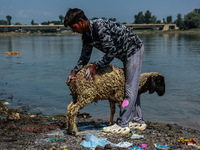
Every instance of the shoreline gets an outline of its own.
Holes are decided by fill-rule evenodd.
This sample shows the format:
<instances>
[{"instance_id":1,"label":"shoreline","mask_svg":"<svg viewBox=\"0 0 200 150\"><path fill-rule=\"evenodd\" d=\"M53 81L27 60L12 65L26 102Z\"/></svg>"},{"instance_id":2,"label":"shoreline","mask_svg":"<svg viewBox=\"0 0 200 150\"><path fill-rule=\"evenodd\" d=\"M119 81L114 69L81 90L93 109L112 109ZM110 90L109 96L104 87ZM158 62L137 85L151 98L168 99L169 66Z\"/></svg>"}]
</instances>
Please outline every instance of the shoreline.
<instances>
[{"instance_id":1,"label":"shoreline","mask_svg":"<svg viewBox=\"0 0 200 150\"><path fill-rule=\"evenodd\" d=\"M76 33L70 32L66 32L54 33L56 32L49 33L51 32L43 33L38 33L36 32L32 33L28 32L24 33L16 32L0 32L0 37L3 36L3 37L8 36L49 36L54 35L58 36L65 35L81 35ZM175 30L164 31L156 30L132 30L137 34L200 34L200 29L196 28L198 29L183 30L185 31Z\"/></svg>"},{"instance_id":2,"label":"shoreline","mask_svg":"<svg viewBox=\"0 0 200 150\"><path fill-rule=\"evenodd\" d=\"M133 144L129 149L134 146L138 146L141 144L147 144L146 150L151 149L156 149L154 144L165 145L171 146L172 149L194 149L194 146L184 144L179 141L181 136L187 139L192 139L199 143L200 143L200 131L198 130L183 127L175 124L152 122L147 121L147 129L143 131L135 131L138 135L143 135L144 137L140 139L131 139L131 135L121 135L101 132L104 126L108 126L108 122L101 119L94 120L88 117L87 118L88 114L80 114L77 119L77 124L80 135L79 136L69 135L65 130L65 116L57 115L54 116L42 115L38 113L23 113L16 109L9 108L5 107L0 101L0 135L1 133L0 142L0 149L32 149L36 150L53 148L53 147L61 149L64 147L69 150L77 150L88 149L80 145L83 140L85 140L86 136L88 133L92 134L96 137L102 139L106 139L111 142L116 144L120 142L128 142ZM125 148L113 147L112 146L111 150L121 149Z\"/></svg>"}]
</instances>

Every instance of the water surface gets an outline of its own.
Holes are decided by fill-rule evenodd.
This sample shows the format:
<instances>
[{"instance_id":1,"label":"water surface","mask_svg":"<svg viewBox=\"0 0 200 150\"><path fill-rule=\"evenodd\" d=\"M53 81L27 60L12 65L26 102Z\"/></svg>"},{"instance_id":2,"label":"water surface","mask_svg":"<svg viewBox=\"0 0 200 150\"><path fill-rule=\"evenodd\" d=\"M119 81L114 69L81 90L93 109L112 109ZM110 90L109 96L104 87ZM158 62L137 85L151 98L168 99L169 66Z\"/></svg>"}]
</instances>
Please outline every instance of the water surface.
<instances>
[{"instance_id":1,"label":"water surface","mask_svg":"<svg viewBox=\"0 0 200 150\"><path fill-rule=\"evenodd\" d=\"M70 72L77 62L81 52L81 36L77 35L71 36L22 36L0 37L0 100L5 99L11 103L10 107L27 109L27 111L34 112L41 112L45 114L65 114L68 105L72 99L68 88L65 83ZM160 97L156 94L151 94L146 93L141 96L141 102L143 115L145 120L172 123L177 123L184 126L200 129L200 83L200 35L196 34L159 34L149 35L139 35L144 40L145 48L143 66L142 72L159 72L165 76L166 84L166 92L164 96ZM86 112L91 114L94 119L98 118L108 120L110 115L110 110L108 101L101 101L97 104L91 104L82 110L80 112ZM104 54L96 49L93 50L90 62L98 61ZM22 53L21 55L11 56L4 55L8 51L18 51ZM122 67L122 63L115 58L112 64ZM119 111L118 107L114 118L118 116ZM11 99L8 99L8 95L12 95Z\"/></svg>"}]
</instances>

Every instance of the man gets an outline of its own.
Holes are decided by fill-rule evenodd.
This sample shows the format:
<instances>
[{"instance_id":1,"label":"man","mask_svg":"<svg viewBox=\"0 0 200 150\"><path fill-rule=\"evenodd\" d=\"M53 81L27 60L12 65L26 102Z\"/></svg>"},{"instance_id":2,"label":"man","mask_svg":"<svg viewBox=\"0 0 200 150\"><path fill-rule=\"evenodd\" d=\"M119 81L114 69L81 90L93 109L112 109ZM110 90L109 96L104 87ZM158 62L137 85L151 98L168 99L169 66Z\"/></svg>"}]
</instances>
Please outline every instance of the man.
<instances>
[{"instance_id":1,"label":"man","mask_svg":"<svg viewBox=\"0 0 200 150\"><path fill-rule=\"evenodd\" d=\"M145 130L146 126L142 116L140 104L140 96L137 97L138 90L139 86L142 63L144 48L142 41L137 35L128 28L119 23L101 19L93 20L88 20L84 13L81 9L76 8L72 9L69 9L65 17L64 23L65 27L69 26L73 32L76 32L82 34L82 43L83 43L81 55L76 66L74 68L69 76L67 82L67 86L71 79L75 78L76 73L82 68L89 62L93 47L98 49L105 53L102 59L98 61L91 66L89 68L86 75L86 80L94 79L95 75L97 69L102 69L106 67L115 57L119 59L123 62L124 66L125 76L126 81L125 86L125 95L120 114L115 124L111 126L102 128L104 132L109 132L119 134L126 134L130 132L130 129L134 129ZM133 114L134 116L134 123L129 122Z\"/></svg>"}]
</instances>

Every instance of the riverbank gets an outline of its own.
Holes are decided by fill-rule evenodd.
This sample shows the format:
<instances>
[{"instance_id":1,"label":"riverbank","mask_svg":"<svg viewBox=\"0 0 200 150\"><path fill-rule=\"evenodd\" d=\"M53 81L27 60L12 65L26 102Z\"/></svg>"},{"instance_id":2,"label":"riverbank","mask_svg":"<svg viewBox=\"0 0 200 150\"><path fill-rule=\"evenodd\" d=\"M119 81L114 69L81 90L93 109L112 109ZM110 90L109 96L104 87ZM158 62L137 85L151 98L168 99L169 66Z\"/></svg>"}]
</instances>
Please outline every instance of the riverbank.
<instances>
[{"instance_id":1,"label":"riverbank","mask_svg":"<svg viewBox=\"0 0 200 150\"><path fill-rule=\"evenodd\" d=\"M148 29L144 30L132 30L137 34L160 34L171 33L169 34L173 33L186 34L200 34L200 28L197 28L193 29L181 31L179 30L171 30L167 31L155 30ZM54 33L56 32L52 33L48 33L34 32L35 33L27 32L22 32L24 33L18 32L0 32L0 36L27 36L42 35L46 36L51 35L77 35L77 33L68 32Z\"/></svg>"},{"instance_id":2,"label":"riverbank","mask_svg":"<svg viewBox=\"0 0 200 150\"><path fill-rule=\"evenodd\" d=\"M77 120L77 124L80 136L68 135L65 130L65 116L52 116L44 115L37 113L23 113L18 110L6 107L0 102L0 135L0 149L14 149L18 150L27 149L35 150L46 149L64 149L64 147L69 150L75 150L89 149L81 146L81 144L89 133L100 139L107 139L107 141L117 144L121 142L128 142L133 144L129 148L117 147L110 147L110 145L106 145L105 149L113 149L111 150L129 149L134 146L141 146L141 144L146 144L145 150L149 150L156 149L155 144L164 145L171 149L195 149L195 147L190 145L184 144L179 141L181 136L187 139L192 139L199 143L200 143L200 131L193 129L189 128L185 128L176 124L166 124L155 122L147 122L147 129L143 131L134 131L138 134L144 136L140 139L131 139L132 134L126 135L119 135L108 133L102 132L102 128L108 125L108 122L100 119L94 120L89 117L89 115L79 115L79 118ZM103 149L103 148L99 146L95 149Z\"/></svg>"}]
</instances>

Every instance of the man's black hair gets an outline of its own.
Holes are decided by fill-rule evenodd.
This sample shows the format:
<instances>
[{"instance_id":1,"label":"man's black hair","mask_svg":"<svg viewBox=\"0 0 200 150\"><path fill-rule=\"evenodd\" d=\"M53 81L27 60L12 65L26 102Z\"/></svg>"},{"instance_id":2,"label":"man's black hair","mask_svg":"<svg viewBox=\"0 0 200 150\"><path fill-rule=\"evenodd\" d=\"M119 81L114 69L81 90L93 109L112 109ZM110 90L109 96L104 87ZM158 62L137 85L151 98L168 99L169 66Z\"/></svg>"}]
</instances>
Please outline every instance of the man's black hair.
<instances>
[{"instance_id":1,"label":"man's black hair","mask_svg":"<svg viewBox=\"0 0 200 150\"><path fill-rule=\"evenodd\" d=\"M88 20L88 18L87 18L82 10L77 8L72 8L74 9L69 8L68 12L66 14L64 21L64 25L65 27L70 26L79 22L80 17L81 18L85 20Z\"/></svg>"}]
</instances>

